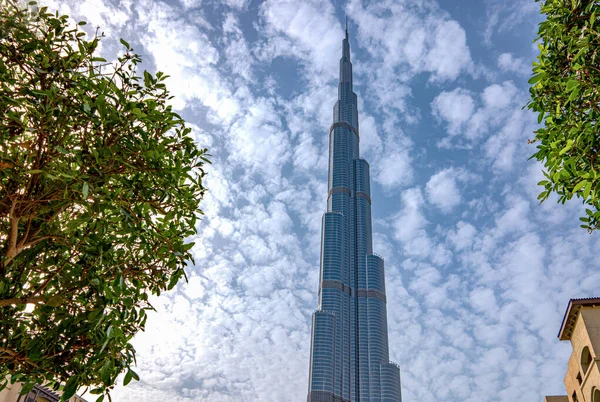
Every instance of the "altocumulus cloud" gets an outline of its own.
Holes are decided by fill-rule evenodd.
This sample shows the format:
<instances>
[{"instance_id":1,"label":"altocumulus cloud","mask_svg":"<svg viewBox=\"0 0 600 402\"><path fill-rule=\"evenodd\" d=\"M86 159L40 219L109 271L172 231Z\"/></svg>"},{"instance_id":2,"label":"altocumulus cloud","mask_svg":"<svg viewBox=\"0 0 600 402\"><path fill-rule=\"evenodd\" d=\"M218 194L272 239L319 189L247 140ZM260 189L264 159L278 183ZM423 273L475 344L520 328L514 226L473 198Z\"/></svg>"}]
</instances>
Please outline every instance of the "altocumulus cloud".
<instances>
[{"instance_id":1,"label":"altocumulus cloud","mask_svg":"<svg viewBox=\"0 0 600 402\"><path fill-rule=\"evenodd\" d=\"M326 208L328 132L335 95L344 16L349 15L352 51L361 122L361 148L371 165L375 248L385 256L391 357L402 365L404 401L492 401L541 400L543 395L560 393L569 346L558 343L556 333L568 298L592 296L600 281L595 255L599 241L577 228L578 204L557 207L552 200L538 207L536 199L541 166L526 159L534 150L525 142L535 128L535 120L522 106L527 102L527 66L533 57L532 41L538 20L533 2L486 0L475 10L470 1L447 3L430 0L270 1L53 0L47 5L107 32L100 51L111 60L121 50L117 38L124 37L145 58L144 68L169 73L174 106L190 122L199 145L209 146L214 160L205 185L209 188L193 251L196 263L188 267L189 282L153 300L158 312L151 314L146 331L135 338L141 382L115 389L116 401L297 401L306 398L311 314L316 307L321 214Z\"/></svg>"}]
</instances>

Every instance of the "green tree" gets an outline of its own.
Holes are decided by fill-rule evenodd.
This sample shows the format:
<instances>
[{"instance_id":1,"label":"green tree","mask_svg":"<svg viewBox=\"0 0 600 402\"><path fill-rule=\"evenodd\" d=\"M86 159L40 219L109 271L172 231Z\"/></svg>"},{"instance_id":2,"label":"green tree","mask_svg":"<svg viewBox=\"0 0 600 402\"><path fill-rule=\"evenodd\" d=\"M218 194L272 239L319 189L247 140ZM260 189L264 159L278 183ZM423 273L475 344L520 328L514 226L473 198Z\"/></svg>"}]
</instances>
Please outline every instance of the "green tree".
<instances>
[{"instance_id":1,"label":"green tree","mask_svg":"<svg viewBox=\"0 0 600 402\"><path fill-rule=\"evenodd\" d=\"M0 390L10 381L24 382L26 391L36 383L63 390L65 400L80 387L90 387L100 401L108 394L120 372L125 374L124 384L138 377L132 369L136 355L130 341L137 332L144 329L149 296L173 287L181 278L193 244L183 240L196 233L195 226L201 212L198 207L205 191L202 182L207 149L198 149L182 119L172 111L163 73L135 75L141 59L124 40L125 54L112 64L94 54L100 39L97 34L91 40L65 17L31 5L26 9L16 0L0 0Z\"/></svg>"},{"instance_id":2,"label":"green tree","mask_svg":"<svg viewBox=\"0 0 600 402\"><path fill-rule=\"evenodd\" d=\"M587 207L585 216L579 218L585 223L581 226L591 232L599 227L600 221L600 141L598 121L600 114L600 35L598 30L600 14L600 3L592 0L544 0L541 6L541 13L546 15L546 20L539 25L538 37L540 53L533 69L534 74L529 81L531 98L527 106L538 114L538 122L543 124L535 133L534 142L538 142L537 151L532 157L544 163L546 179L538 183L545 188L538 197L543 203L553 192L559 195L558 202L563 203L575 196L581 199Z\"/></svg>"}]
</instances>

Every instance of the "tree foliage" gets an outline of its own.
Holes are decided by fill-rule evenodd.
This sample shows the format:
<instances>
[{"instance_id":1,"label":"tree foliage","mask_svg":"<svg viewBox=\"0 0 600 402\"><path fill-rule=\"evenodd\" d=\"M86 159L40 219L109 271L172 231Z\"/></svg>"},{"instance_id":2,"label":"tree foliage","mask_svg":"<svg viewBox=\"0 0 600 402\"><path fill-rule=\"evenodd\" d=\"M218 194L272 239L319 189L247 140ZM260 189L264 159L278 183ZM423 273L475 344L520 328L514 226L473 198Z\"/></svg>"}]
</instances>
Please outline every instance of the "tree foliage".
<instances>
[{"instance_id":1,"label":"tree foliage","mask_svg":"<svg viewBox=\"0 0 600 402\"><path fill-rule=\"evenodd\" d=\"M138 376L132 369L136 353L129 341L146 323L149 296L173 287L183 275L193 243L185 243L184 239L196 233L195 226L200 212L198 206L205 190L202 184L207 150L197 148L183 120L170 108L164 73L136 75L136 67L142 60L124 40L125 53L113 64L95 55L101 36L96 35L90 39L65 16L49 14L46 9L23 8L16 0L0 0L0 391L6 384L5 378L25 383L25 392L37 383L63 390L65 400L80 387L89 386L102 401L120 373L125 373L125 383Z\"/></svg>"},{"instance_id":2,"label":"tree foliage","mask_svg":"<svg viewBox=\"0 0 600 402\"><path fill-rule=\"evenodd\" d=\"M545 188L538 197L542 201L546 200L552 192L559 195L558 201L563 204L574 196L581 198L587 207L585 216L580 218L584 223L582 227L591 231L597 229L600 222L600 141L598 121L600 114L600 35L598 29L600 25L600 2L589 0L544 0L541 6L541 12L546 15L546 20L539 25L540 53L533 69L534 74L529 81L531 98L528 107L539 114L538 122L543 124L535 133L535 142L539 142L536 153L532 156L545 164L545 179L538 184Z\"/></svg>"}]
</instances>

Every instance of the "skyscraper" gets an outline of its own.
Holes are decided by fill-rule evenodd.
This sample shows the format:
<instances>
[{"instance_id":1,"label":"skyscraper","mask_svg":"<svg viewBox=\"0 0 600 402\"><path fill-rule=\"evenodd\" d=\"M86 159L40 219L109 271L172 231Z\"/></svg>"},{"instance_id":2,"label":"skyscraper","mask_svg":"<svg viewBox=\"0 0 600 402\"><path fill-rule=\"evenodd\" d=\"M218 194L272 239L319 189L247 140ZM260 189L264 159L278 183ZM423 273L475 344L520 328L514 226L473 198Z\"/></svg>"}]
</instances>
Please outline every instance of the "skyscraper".
<instances>
[{"instance_id":1,"label":"skyscraper","mask_svg":"<svg viewBox=\"0 0 600 402\"><path fill-rule=\"evenodd\" d=\"M323 215L320 269L319 308L313 313L308 402L401 402L401 395L399 366L389 361L384 262L372 249L371 209L369 164L359 156L359 133L357 96L353 91L352 68L347 26L340 63L338 98L333 110L333 122L329 131L329 166L327 212Z\"/></svg>"}]
</instances>

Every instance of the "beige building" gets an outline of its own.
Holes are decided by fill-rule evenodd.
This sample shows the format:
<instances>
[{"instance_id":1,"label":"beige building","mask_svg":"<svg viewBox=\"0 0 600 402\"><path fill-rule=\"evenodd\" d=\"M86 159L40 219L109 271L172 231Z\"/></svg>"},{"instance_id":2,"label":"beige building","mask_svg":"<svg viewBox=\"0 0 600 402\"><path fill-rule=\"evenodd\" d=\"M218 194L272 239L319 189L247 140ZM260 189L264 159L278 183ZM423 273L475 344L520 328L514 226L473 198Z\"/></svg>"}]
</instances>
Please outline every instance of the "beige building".
<instances>
[{"instance_id":1,"label":"beige building","mask_svg":"<svg viewBox=\"0 0 600 402\"><path fill-rule=\"evenodd\" d=\"M545 402L600 402L600 298L590 298L586 299L571 299L565 313L558 337L562 341L570 340L573 351L570 357L564 383L567 392L567 396L549 396L545 398Z\"/></svg>"},{"instance_id":2,"label":"beige building","mask_svg":"<svg viewBox=\"0 0 600 402\"><path fill-rule=\"evenodd\" d=\"M60 399L60 394L53 391L51 389L36 385L32 391L25 395L19 395L22 388L21 383L17 382L18 383L8 385L4 390L0 391L0 402L58 402ZM86 400L77 395L69 398L69 402L86 402Z\"/></svg>"}]
</instances>

